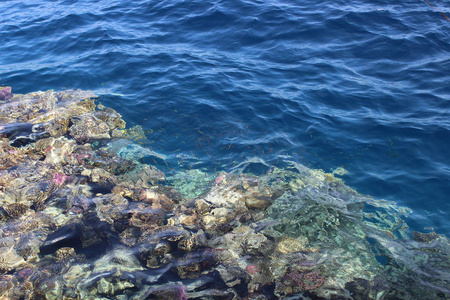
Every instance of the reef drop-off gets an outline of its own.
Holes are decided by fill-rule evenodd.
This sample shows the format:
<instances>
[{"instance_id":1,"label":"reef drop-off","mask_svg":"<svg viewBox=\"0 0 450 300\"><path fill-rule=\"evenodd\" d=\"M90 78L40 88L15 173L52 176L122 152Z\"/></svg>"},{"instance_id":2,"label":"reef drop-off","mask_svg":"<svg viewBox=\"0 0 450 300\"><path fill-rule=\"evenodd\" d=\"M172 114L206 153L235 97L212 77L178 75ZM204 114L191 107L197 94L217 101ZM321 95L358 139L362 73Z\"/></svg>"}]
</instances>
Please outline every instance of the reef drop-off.
<instances>
[{"instance_id":1,"label":"reef drop-off","mask_svg":"<svg viewBox=\"0 0 450 300\"><path fill-rule=\"evenodd\" d=\"M9 87L0 90L0 273L0 299L306 299L447 299L450 295L450 244L446 236L410 231L403 218L411 211L394 203L359 194L332 174L310 169L287 158L280 157L281 165L269 166L261 159L254 158L237 165L234 169L212 174L202 170L181 170L168 176L154 166L142 162L141 157L151 156L160 160L167 159L164 155L138 145L136 141L147 139L140 126L128 128L118 111L94 103L95 93L79 90L35 92L23 95L14 94ZM253 165L263 165L266 170L262 175L251 174Z\"/></svg>"}]
</instances>

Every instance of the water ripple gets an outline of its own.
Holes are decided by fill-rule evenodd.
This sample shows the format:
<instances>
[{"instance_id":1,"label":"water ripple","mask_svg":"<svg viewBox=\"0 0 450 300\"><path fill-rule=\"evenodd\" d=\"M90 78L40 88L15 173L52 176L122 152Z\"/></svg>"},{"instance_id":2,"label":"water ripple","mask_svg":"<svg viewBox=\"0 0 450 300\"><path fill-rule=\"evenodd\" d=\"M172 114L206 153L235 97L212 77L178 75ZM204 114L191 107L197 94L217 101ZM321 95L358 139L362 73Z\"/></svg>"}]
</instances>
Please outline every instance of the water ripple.
<instances>
[{"instance_id":1,"label":"water ripple","mask_svg":"<svg viewBox=\"0 0 450 300\"><path fill-rule=\"evenodd\" d=\"M158 152L170 154L179 149L202 158L205 167L227 169L237 161L258 155L275 162L277 155L290 155L299 161L328 171L342 165L351 172L346 181L360 191L406 204L417 211L417 218L411 221L419 228L434 226L441 232L450 232L450 222L441 220L450 213L448 201L450 175L448 157L450 122L450 80L447 73L450 68L450 24L432 7L418 1L332 1L326 2L279 0L262 1L242 0L202 2L184 1L108 1L104 0L30 1L7 0L0 3L3 19L0 25L2 35L0 63L0 84L13 86L14 91L21 93L44 89L79 88L100 91L100 101L120 111L130 125L139 124L149 131L149 142ZM433 212L423 217L420 212L425 210Z\"/></svg>"}]
</instances>

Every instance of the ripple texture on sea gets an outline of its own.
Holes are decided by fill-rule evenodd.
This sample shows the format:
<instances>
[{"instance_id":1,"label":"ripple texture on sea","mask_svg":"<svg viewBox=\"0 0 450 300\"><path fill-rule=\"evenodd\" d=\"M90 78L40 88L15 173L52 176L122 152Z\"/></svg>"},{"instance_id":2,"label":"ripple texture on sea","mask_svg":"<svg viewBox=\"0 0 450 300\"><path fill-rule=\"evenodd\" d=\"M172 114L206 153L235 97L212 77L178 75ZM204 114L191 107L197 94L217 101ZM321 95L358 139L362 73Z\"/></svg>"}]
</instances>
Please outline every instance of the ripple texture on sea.
<instances>
[{"instance_id":1,"label":"ripple texture on sea","mask_svg":"<svg viewBox=\"0 0 450 300\"><path fill-rule=\"evenodd\" d=\"M450 232L450 184L450 165L448 157L450 142L450 33L450 23L440 14L450 15L442 0L431 1L434 8L421 1L277 1L236 0L226 1L107 1L103 0L31 1L6 0L0 3L2 12L0 54L0 85L13 86L14 91L24 93L36 90L71 88L92 89L100 95L100 101L120 111L131 125L140 124L148 131L149 146L173 159L173 166L228 169L238 162L257 155L275 164L279 155L290 155L298 161L326 171L342 166L351 173L344 180L360 192L395 201L413 208L416 213L409 222L418 228L435 227L441 234ZM198 158L194 166L193 160L179 160L186 156Z\"/></svg>"}]
</instances>

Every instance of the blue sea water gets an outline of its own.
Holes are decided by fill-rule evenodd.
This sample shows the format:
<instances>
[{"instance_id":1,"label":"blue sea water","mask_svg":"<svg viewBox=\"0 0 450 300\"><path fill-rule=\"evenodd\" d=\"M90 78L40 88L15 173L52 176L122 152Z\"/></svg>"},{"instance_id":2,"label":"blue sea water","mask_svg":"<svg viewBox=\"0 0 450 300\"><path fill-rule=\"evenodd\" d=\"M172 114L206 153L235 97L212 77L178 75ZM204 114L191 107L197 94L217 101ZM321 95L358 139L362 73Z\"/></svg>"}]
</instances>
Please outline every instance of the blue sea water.
<instances>
[{"instance_id":1,"label":"blue sea water","mask_svg":"<svg viewBox=\"0 0 450 300\"><path fill-rule=\"evenodd\" d=\"M228 170L237 163L252 157L260 157L275 165L280 154L328 172L341 166L350 172L343 178L347 184L362 193L393 201L414 209L407 223L415 230L432 230L444 234L450 234L450 37L450 8L444 0L421 0L304 1L278 0L179 1L71 0L36 1L2 0L0 4L0 86L13 86L13 92L24 93L38 90L75 88L94 90L99 96L99 102L120 112L129 126L140 125L147 131L148 141L143 145L169 157L167 165L160 165L164 171L179 168L205 168L209 170Z\"/></svg>"}]
</instances>

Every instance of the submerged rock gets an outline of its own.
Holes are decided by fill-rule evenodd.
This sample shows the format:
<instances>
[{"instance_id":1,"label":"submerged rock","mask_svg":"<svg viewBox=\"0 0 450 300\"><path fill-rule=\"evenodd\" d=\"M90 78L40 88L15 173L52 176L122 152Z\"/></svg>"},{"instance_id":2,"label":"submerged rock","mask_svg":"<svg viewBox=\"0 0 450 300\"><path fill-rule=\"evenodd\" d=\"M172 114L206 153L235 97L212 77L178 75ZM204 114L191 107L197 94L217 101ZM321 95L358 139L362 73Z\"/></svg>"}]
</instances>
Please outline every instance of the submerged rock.
<instances>
[{"instance_id":1,"label":"submerged rock","mask_svg":"<svg viewBox=\"0 0 450 300\"><path fill-rule=\"evenodd\" d=\"M77 142L81 143L92 142L97 140L106 139L110 139L109 128L107 124L93 115L83 115L79 116L76 116L71 119L71 121L74 125L69 128L69 133Z\"/></svg>"},{"instance_id":2,"label":"submerged rock","mask_svg":"<svg viewBox=\"0 0 450 300\"><path fill-rule=\"evenodd\" d=\"M67 247L76 249L81 251L82 245L81 239L83 234L81 225L77 224L70 224L63 227L48 236L46 241L43 244L40 249L40 253L46 255L44 254L49 254L54 253L62 248L66 248Z\"/></svg>"}]
</instances>

